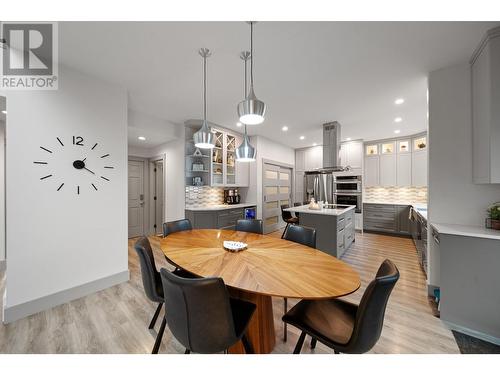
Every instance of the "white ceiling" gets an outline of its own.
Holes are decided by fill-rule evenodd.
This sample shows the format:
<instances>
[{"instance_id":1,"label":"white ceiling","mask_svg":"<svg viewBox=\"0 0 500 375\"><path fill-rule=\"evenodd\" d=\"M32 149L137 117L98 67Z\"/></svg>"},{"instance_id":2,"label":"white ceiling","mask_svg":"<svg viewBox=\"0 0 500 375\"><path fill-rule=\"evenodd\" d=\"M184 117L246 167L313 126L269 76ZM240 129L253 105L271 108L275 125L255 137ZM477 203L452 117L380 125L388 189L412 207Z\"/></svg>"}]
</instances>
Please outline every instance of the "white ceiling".
<instances>
[{"instance_id":1,"label":"white ceiling","mask_svg":"<svg viewBox=\"0 0 500 375\"><path fill-rule=\"evenodd\" d=\"M428 72L459 62L467 61L485 31L499 23L454 22L259 22L254 29L255 63L255 92L269 106L264 124L249 129L249 134L260 134L293 147L302 147L321 142L321 124L335 119L342 124L342 137L373 139L394 136L394 129L401 129L401 135L414 133L425 129L427 116L426 93ZM249 49L249 26L243 22L168 22L156 23L134 22L70 23L60 23L60 61L87 73L119 84L129 90L129 109L174 123L183 123L186 119L199 118L202 113L202 60L196 51L201 47L211 48L213 55L208 61L208 119L212 122L237 129L236 105L243 97L243 64L239 57L240 51ZM407 100L400 107L393 104L398 96ZM403 118L403 123L395 124L393 120L399 116ZM285 124L290 128L286 134L280 130ZM159 132L144 125L145 132ZM134 129L130 136L135 138L140 130ZM306 139L298 140L302 134Z\"/></svg>"}]
</instances>

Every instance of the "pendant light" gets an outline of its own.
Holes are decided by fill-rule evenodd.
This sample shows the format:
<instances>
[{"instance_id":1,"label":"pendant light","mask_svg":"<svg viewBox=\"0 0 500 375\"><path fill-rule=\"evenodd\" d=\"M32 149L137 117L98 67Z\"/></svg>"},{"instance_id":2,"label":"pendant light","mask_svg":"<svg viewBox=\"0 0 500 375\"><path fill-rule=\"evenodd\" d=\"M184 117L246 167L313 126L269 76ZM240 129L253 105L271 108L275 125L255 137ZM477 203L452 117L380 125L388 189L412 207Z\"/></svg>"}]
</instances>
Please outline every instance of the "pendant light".
<instances>
[{"instance_id":1,"label":"pendant light","mask_svg":"<svg viewBox=\"0 0 500 375\"><path fill-rule=\"evenodd\" d=\"M264 121L264 117L266 109L266 106L264 102L259 100L254 93L253 82L253 26L256 22L252 21L250 23L249 21L250 27L250 89L248 93L245 91L246 96L245 100L241 101L237 106L237 110L240 122L247 125L256 125L260 124Z\"/></svg>"},{"instance_id":2,"label":"pendant light","mask_svg":"<svg viewBox=\"0 0 500 375\"><path fill-rule=\"evenodd\" d=\"M244 124L245 128L245 132L244 136L243 141L240 146L236 150L236 161L241 162L251 162L256 160L256 152L255 148L251 144L247 132L247 124ZM247 91L247 61L250 56L251 58L251 53L247 51L244 51L240 54L240 58L244 61L244 70L245 68L244 77L244 88L245 94Z\"/></svg>"},{"instance_id":3,"label":"pendant light","mask_svg":"<svg viewBox=\"0 0 500 375\"><path fill-rule=\"evenodd\" d=\"M211 131L206 118L207 108L206 91L206 60L211 54L210 50L206 48L201 48L199 51L200 56L202 56L203 60L203 123L201 128L193 135L193 139L195 147L205 149L210 149L215 147L215 139L214 135Z\"/></svg>"}]
</instances>

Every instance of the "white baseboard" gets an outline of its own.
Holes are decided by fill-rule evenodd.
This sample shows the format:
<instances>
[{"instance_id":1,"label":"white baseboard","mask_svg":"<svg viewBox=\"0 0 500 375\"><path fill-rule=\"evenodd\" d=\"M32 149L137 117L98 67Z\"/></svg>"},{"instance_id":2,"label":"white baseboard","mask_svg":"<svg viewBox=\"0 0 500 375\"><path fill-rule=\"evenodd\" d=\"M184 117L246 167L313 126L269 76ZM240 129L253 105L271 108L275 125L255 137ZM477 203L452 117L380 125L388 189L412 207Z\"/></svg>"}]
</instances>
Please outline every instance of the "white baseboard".
<instances>
[{"instance_id":1,"label":"white baseboard","mask_svg":"<svg viewBox=\"0 0 500 375\"><path fill-rule=\"evenodd\" d=\"M56 306L85 296L127 281L129 280L129 271L128 270L106 277L72 288L68 289L46 296L27 302L12 306L4 306L3 315L2 319L4 323L9 323L36 313L42 311L49 309Z\"/></svg>"},{"instance_id":2,"label":"white baseboard","mask_svg":"<svg viewBox=\"0 0 500 375\"><path fill-rule=\"evenodd\" d=\"M450 329L470 336L489 342L498 345L500 345L500 338L495 337L484 333L480 332L464 327L455 324L447 321L446 320L442 320Z\"/></svg>"}]
</instances>

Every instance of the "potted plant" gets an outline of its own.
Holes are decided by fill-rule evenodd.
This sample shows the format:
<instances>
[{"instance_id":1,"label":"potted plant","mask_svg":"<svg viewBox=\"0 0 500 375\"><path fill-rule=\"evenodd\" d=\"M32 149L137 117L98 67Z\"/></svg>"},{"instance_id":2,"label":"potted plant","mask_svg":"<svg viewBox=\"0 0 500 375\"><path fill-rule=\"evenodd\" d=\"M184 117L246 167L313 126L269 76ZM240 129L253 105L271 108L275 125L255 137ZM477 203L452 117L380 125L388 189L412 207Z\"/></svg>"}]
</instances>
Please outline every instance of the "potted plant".
<instances>
[{"instance_id":1,"label":"potted plant","mask_svg":"<svg viewBox=\"0 0 500 375\"><path fill-rule=\"evenodd\" d=\"M491 228L493 229L500 230L500 202L497 202L490 206L488 209L489 218L491 223Z\"/></svg>"}]
</instances>

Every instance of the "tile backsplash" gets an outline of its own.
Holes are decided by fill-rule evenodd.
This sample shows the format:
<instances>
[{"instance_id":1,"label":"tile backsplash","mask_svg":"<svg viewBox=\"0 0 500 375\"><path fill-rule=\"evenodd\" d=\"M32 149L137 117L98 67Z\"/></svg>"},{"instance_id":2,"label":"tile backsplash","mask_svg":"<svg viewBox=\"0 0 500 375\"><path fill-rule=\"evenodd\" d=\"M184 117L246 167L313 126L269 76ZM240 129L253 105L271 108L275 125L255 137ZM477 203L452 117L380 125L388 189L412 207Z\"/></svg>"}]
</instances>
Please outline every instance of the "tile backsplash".
<instances>
[{"instance_id":1,"label":"tile backsplash","mask_svg":"<svg viewBox=\"0 0 500 375\"><path fill-rule=\"evenodd\" d=\"M185 192L185 207L204 206L222 204L224 199L224 188L219 187L201 186L187 186Z\"/></svg>"},{"instance_id":2,"label":"tile backsplash","mask_svg":"<svg viewBox=\"0 0 500 375\"><path fill-rule=\"evenodd\" d=\"M363 197L363 201L368 202L385 202L389 203L394 202L427 203L427 187L365 187Z\"/></svg>"}]
</instances>

